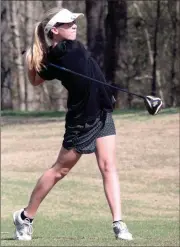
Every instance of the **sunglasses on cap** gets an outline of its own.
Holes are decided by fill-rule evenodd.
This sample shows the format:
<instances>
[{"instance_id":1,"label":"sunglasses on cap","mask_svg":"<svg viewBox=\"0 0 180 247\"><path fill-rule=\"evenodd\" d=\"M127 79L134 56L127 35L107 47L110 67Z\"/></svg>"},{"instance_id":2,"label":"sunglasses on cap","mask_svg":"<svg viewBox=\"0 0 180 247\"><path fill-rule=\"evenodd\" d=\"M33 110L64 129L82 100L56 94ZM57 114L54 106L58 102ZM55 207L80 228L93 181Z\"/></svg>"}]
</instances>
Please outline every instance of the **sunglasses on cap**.
<instances>
[{"instance_id":1,"label":"sunglasses on cap","mask_svg":"<svg viewBox=\"0 0 180 247\"><path fill-rule=\"evenodd\" d=\"M76 24L76 20L73 21L69 23L61 23L57 22L54 26L55 27L59 27L65 24Z\"/></svg>"}]
</instances>

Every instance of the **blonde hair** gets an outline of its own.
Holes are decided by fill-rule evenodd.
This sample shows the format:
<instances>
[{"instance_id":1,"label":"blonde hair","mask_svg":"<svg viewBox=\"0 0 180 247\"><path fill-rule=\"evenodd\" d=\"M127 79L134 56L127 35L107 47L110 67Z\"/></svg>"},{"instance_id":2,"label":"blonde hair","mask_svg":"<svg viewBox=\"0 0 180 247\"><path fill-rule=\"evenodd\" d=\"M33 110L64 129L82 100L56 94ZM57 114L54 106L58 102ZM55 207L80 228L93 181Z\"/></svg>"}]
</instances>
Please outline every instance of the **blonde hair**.
<instances>
[{"instance_id":1,"label":"blonde hair","mask_svg":"<svg viewBox=\"0 0 180 247\"><path fill-rule=\"evenodd\" d=\"M40 71L42 67L43 65L44 67L47 58L48 44L47 39L48 38L50 41L53 37L51 30L47 35L47 38L46 37L44 32L44 28L51 18L60 11L64 9L62 7L61 9L53 8L46 12L41 22L38 22L35 27L34 31L33 38L31 46L27 49L26 54L26 62L28 69L32 70L33 68L37 71Z\"/></svg>"}]
</instances>

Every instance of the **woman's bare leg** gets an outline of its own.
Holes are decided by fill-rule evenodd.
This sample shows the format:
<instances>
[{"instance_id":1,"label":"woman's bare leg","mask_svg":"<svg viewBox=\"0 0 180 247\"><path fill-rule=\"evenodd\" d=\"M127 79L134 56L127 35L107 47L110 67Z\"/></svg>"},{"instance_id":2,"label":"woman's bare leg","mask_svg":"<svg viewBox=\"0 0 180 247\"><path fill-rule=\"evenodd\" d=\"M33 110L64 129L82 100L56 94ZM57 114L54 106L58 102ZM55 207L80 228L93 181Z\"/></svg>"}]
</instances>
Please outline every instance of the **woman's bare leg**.
<instances>
[{"instance_id":1,"label":"woman's bare leg","mask_svg":"<svg viewBox=\"0 0 180 247\"><path fill-rule=\"evenodd\" d=\"M115 135L112 135L103 137L97 139L96 144L97 148L96 152L96 156L99 168L101 172L103 180L105 194L112 214L113 220L114 221L118 221L122 219L121 207L120 192L120 186L116 167L115 162L116 162L115 157L115 146L116 148L115 140L116 136Z\"/></svg>"},{"instance_id":2,"label":"woman's bare leg","mask_svg":"<svg viewBox=\"0 0 180 247\"><path fill-rule=\"evenodd\" d=\"M77 162L81 156L80 154L73 150L67 150L62 147L55 163L51 168L44 172L44 173L40 178L37 183L31 195L30 200L28 205L25 209L25 215L30 218L34 217L40 204L46 196L56 183L66 175Z\"/></svg>"}]
</instances>

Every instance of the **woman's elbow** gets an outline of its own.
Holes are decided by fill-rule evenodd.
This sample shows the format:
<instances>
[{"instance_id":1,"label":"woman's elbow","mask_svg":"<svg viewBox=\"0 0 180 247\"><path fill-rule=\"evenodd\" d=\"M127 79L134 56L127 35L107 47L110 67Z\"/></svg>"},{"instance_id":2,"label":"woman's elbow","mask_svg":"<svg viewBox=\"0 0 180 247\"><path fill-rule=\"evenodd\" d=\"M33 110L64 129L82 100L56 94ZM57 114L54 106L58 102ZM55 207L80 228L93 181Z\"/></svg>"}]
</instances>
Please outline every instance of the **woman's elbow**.
<instances>
[{"instance_id":1,"label":"woman's elbow","mask_svg":"<svg viewBox=\"0 0 180 247\"><path fill-rule=\"evenodd\" d=\"M30 79L30 83L34 86L37 86L43 83L45 80L43 79L38 75L36 75L34 79L35 80L33 80L29 78Z\"/></svg>"},{"instance_id":2,"label":"woman's elbow","mask_svg":"<svg viewBox=\"0 0 180 247\"><path fill-rule=\"evenodd\" d=\"M37 86L43 83L44 81L45 80L38 81L34 80L36 81L30 81L30 82L33 86Z\"/></svg>"}]
</instances>

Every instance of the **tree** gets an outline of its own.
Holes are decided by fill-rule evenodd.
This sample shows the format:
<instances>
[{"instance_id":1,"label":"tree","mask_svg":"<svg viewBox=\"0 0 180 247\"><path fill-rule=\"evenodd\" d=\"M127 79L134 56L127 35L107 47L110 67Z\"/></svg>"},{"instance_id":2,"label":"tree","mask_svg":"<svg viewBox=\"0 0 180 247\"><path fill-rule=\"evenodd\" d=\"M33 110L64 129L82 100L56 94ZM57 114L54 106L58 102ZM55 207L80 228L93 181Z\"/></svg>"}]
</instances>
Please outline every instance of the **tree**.
<instances>
[{"instance_id":1,"label":"tree","mask_svg":"<svg viewBox=\"0 0 180 247\"><path fill-rule=\"evenodd\" d=\"M104 33L104 29L105 9L105 1L103 0L99 1L93 0L86 0L86 8L87 28L87 44L88 48L92 55L98 63L101 68L102 69L103 69L104 61L104 44L105 38Z\"/></svg>"},{"instance_id":2,"label":"tree","mask_svg":"<svg viewBox=\"0 0 180 247\"><path fill-rule=\"evenodd\" d=\"M149 56L149 60L152 67L152 89L151 88L152 94L155 94L156 92L156 83L157 81L159 93L161 98L165 105L164 95L163 94L161 82L160 78L160 70L158 70L156 66L157 62L156 57L157 59L157 38L159 21L160 11L160 0L158 0L157 6L156 9L155 32L154 30L154 49L152 49L152 46L151 42L150 37L151 36L147 27L147 25L139 5L135 2L134 1L133 5L136 10L139 17L141 21L141 24L144 30L145 39L147 43L147 45Z\"/></svg>"},{"instance_id":3,"label":"tree","mask_svg":"<svg viewBox=\"0 0 180 247\"><path fill-rule=\"evenodd\" d=\"M20 110L24 111L26 109L25 100L25 83L24 72L23 59L21 55L21 44L19 24L17 12L20 2L12 1L10 5L11 15L11 20L12 26L11 24L12 29L13 39L13 56L16 68L17 68L16 73L16 75L14 72L15 77L17 81L18 86L19 102L19 106Z\"/></svg>"},{"instance_id":4,"label":"tree","mask_svg":"<svg viewBox=\"0 0 180 247\"><path fill-rule=\"evenodd\" d=\"M175 0L177 1L171 2L173 1L168 1L168 8L171 20L172 29L172 33L171 52L171 60L170 79L171 87L170 92L170 106L176 106L176 100L177 102L176 95L177 84L176 71L176 65L178 50L178 16L180 5L179 1Z\"/></svg>"},{"instance_id":5,"label":"tree","mask_svg":"<svg viewBox=\"0 0 180 247\"><path fill-rule=\"evenodd\" d=\"M12 49L9 48L12 47L11 37L11 33L9 28L10 18L9 4L8 1L3 1L1 4L1 45L3 49L1 49L1 109L11 109L13 108L13 104L12 95L13 94L12 89L11 77L12 75L11 67L12 63Z\"/></svg>"},{"instance_id":6,"label":"tree","mask_svg":"<svg viewBox=\"0 0 180 247\"><path fill-rule=\"evenodd\" d=\"M118 0L116 1L108 1L108 12L105 23L106 33L105 54L105 60L104 64L105 68L105 74L106 78L109 83L115 83L116 81L116 72L119 66L121 71L121 69L124 65L124 59L126 62L126 54L127 48L126 50L127 32L127 4L126 0ZM116 105L119 106L120 104L120 100L118 97ZM123 74L122 70L121 73ZM123 77L122 80L124 79Z\"/></svg>"},{"instance_id":7,"label":"tree","mask_svg":"<svg viewBox=\"0 0 180 247\"><path fill-rule=\"evenodd\" d=\"M153 64L152 69L153 67L152 72L152 83L151 94L155 96L156 94L156 87L157 75L156 77L157 73L157 56L158 54L157 41L159 29L159 25L160 11L161 11L160 8L160 0L157 1L156 14L155 28L154 33L154 38L153 55Z\"/></svg>"}]
</instances>

